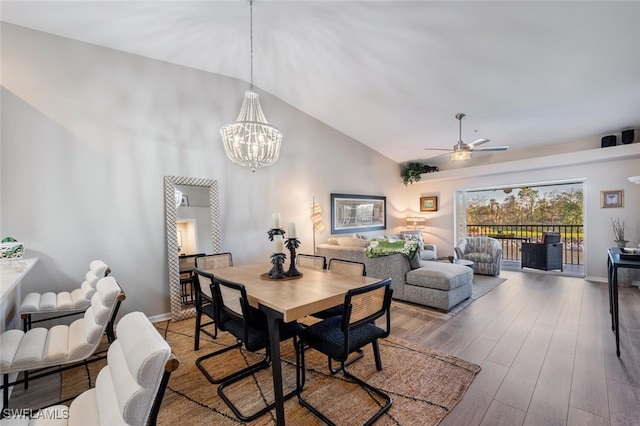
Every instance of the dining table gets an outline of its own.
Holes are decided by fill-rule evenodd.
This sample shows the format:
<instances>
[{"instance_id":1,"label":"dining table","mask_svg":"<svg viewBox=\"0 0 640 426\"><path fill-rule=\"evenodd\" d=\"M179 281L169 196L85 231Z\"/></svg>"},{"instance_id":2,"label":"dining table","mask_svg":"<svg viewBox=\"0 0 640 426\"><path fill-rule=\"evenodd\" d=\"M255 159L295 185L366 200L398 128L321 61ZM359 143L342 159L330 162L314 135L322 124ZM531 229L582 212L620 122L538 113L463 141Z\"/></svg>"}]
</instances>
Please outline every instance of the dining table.
<instances>
[{"instance_id":1,"label":"dining table","mask_svg":"<svg viewBox=\"0 0 640 426\"><path fill-rule=\"evenodd\" d=\"M365 286L380 281L380 278L347 275L331 271L299 266L297 268L302 274L298 277L287 277L283 279L270 279L268 273L272 266L270 262L218 268L209 272L223 279L245 285L250 305L263 311L267 317L272 365L276 419L276 425L285 425L284 400L283 394L279 327L282 322L292 322L314 313L342 304L348 290Z\"/></svg>"}]
</instances>

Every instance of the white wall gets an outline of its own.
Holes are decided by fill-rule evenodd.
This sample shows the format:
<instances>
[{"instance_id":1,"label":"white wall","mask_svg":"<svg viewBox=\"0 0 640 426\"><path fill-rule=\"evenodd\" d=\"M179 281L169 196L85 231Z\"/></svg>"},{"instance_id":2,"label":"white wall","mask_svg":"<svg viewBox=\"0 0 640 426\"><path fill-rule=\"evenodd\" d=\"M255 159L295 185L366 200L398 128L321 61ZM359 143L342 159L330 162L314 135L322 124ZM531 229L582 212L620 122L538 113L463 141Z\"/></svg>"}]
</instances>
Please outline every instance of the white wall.
<instances>
[{"instance_id":1,"label":"white wall","mask_svg":"<svg viewBox=\"0 0 640 426\"><path fill-rule=\"evenodd\" d=\"M217 179L220 186L223 250L232 252L237 264L268 260L272 246L266 237L272 212L281 212L283 223L296 222L302 252L312 252L312 231L309 208L313 197L323 205L327 231L316 238L322 242L329 234L329 199L332 192L388 196L388 222L392 227L401 223L404 198L397 164L258 89L267 119L285 134L280 159L275 165L255 172L232 164L225 156L218 129L236 118L248 83L53 36L2 23L2 32L1 235L11 235L26 243L27 256L40 256L40 261L24 280L24 292L69 289L78 285L91 260L99 258L108 263L128 295L120 313L139 309L152 316L169 312L166 248L164 220L163 176L167 175Z\"/></svg>"}]
</instances>

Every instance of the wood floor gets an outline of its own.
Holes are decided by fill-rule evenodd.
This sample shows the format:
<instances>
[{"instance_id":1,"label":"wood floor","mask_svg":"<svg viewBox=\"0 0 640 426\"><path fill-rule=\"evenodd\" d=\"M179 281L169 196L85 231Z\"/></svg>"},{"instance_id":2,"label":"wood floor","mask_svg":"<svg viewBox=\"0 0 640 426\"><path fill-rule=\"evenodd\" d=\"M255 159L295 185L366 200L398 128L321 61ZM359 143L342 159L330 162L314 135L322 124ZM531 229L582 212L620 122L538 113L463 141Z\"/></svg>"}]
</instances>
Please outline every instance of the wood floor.
<instances>
[{"instance_id":1,"label":"wood floor","mask_svg":"<svg viewBox=\"0 0 640 426\"><path fill-rule=\"evenodd\" d=\"M615 340L611 328L606 284L589 282L583 279L530 272L503 271L501 276L508 280L449 320L436 319L410 310L394 309L392 317L392 334L457 356L480 365L482 369L475 379L462 400L442 422L442 426L477 425L545 425L640 425L640 291L636 288L620 288L621 358L615 356ZM37 387L35 383L28 393L16 392L11 404L31 402Z\"/></svg>"},{"instance_id":2,"label":"wood floor","mask_svg":"<svg viewBox=\"0 0 640 426\"><path fill-rule=\"evenodd\" d=\"M427 320L422 316L401 310L393 311L392 334L457 356L480 365L482 369L461 401L440 425L546 425L640 425L640 291L636 288L620 288L621 358L615 356L615 340L611 327L606 284L589 282L585 279L527 272L504 271L501 275L508 280L449 320Z\"/></svg>"}]
</instances>

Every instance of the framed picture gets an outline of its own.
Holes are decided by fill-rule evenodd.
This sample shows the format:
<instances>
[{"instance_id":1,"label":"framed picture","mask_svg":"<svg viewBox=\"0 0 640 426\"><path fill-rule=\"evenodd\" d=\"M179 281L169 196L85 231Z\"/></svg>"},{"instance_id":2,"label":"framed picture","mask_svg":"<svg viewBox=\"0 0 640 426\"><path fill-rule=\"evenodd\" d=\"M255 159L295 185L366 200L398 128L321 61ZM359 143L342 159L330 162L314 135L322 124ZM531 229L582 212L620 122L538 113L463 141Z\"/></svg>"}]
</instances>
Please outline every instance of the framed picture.
<instances>
[{"instance_id":1,"label":"framed picture","mask_svg":"<svg viewBox=\"0 0 640 426\"><path fill-rule=\"evenodd\" d=\"M182 197L180 202L179 207L189 207L189 204L188 197L186 194L182 194Z\"/></svg>"},{"instance_id":2,"label":"framed picture","mask_svg":"<svg viewBox=\"0 0 640 426\"><path fill-rule=\"evenodd\" d=\"M607 191L601 191L601 208L616 208L623 207L623 194L624 196L623 190L611 190Z\"/></svg>"},{"instance_id":3,"label":"framed picture","mask_svg":"<svg viewBox=\"0 0 640 426\"><path fill-rule=\"evenodd\" d=\"M437 196L428 196L426 197L420 197L420 211L424 212L431 211L437 211L438 209L438 200Z\"/></svg>"},{"instance_id":4,"label":"framed picture","mask_svg":"<svg viewBox=\"0 0 640 426\"><path fill-rule=\"evenodd\" d=\"M386 197L382 196L348 195L349 194L331 194L331 234L361 232L386 229Z\"/></svg>"}]
</instances>

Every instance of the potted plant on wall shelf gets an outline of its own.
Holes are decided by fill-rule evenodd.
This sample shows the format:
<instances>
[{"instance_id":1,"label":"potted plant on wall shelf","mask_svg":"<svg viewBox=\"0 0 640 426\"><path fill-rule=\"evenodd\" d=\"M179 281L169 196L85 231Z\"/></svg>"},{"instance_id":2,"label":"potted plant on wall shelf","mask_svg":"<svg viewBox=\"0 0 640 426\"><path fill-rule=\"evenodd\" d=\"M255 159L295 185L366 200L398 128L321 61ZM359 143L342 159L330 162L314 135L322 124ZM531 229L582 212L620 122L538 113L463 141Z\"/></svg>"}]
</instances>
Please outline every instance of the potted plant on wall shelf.
<instances>
[{"instance_id":1,"label":"potted plant on wall shelf","mask_svg":"<svg viewBox=\"0 0 640 426\"><path fill-rule=\"evenodd\" d=\"M620 222L619 218L613 219L612 217L612 226L615 240L614 241L617 245L617 247L621 248L625 247L628 241L624 239L625 225L624 221Z\"/></svg>"},{"instance_id":2,"label":"potted plant on wall shelf","mask_svg":"<svg viewBox=\"0 0 640 426\"><path fill-rule=\"evenodd\" d=\"M425 164L414 162L409 162L403 170L402 169L401 175L404 185L406 186L410 183L418 182L421 178L421 174L426 173L438 171L440 169L436 166L430 166Z\"/></svg>"}]
</instances>

